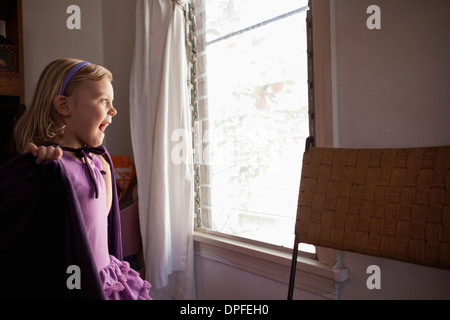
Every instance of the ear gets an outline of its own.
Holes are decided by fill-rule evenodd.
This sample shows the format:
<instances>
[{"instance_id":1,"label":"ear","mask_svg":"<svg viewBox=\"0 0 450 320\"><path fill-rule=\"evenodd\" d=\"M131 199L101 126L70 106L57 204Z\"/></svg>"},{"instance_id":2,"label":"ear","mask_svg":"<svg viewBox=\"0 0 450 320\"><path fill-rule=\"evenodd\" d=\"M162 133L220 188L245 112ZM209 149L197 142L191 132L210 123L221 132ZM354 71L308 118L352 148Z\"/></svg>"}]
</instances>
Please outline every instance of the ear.
<instances>
[{"instance_id":1,"label":"ear","mask_svg":"<svg viewBox=\"0 0 450 320\"><path fill-rule=\"evenodd\" d=\"M66 117L70 116L71 112L71 107L70 109L69 101L68 97L67 97L63 95L59 95L54 97L53 102L54 107L59 114L64 117Z\"/></svg>"}]
</instances>

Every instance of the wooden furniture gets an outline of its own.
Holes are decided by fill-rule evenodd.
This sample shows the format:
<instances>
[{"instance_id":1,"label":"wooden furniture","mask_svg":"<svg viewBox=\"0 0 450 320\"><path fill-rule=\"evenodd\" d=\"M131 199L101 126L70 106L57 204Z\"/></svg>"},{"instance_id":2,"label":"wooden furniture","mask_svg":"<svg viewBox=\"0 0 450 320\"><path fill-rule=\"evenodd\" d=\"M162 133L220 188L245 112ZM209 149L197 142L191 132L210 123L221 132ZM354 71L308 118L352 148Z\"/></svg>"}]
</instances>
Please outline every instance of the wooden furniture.
<instances>
[{"instance_id":1,"label":"wooden furniture","mask_svg":"<svg viewBox=\"0 0 450 320\"><path fill-rule=\"evenodd\" d=\"M304 153L295 230L295 240L288 299L292 299L293 288L298 249L298 243L302 242L328 248L397 260L437 268L450 269L450 146L435 147L374 149L321 148L311 147Z\"/></svg>"},{"instance_id":2,"label":"wooden furniture","mask_svg":"<svg viewBox=\"0 0 450 320\"><path fill-rule=\"evenodd\" d=\"M0 0L0 18L2 29L5 33L6 43L0 45L0 164L4 163L6 160L15 154L15 145L12 136L14 126L16 121L25 110L24 102L24 62L22 16L22 0ZM8 56L8 49L10 53Z\"/></svg>"}]
</instances>

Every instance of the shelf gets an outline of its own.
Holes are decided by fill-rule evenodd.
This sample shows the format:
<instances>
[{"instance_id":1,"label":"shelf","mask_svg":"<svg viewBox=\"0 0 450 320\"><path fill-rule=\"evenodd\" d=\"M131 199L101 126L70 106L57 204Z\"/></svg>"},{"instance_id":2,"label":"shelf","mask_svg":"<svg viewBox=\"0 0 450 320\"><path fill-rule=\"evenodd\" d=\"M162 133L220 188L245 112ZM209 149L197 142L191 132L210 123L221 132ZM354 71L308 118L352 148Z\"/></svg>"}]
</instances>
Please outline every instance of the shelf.
<instances>
[{"instance_id":1,"label":"shelf","mask_svg":"<svg viewBox=\"0 0 450 320\"><path fill-rule=\"evenodd\" d=\"M23 55L23 43L22 38L23 34L22 25L22 0L0 0L0 20L5 20L6 33L6 37L12 44L15 48L15 73L0 72L0 104L10 103L12 97L17 97L21 103L24 103L24 78Z\"/></svg>"},{"instance_id":2,"label":"shelf","mask_svg":"<svg viewBox=\"0 0 450 320\"><path fill-rule=\"evenodd\" d=\"M21 80L22 76L18 73L10 73L0 72L0 96L21 96Z\"/></svg>"},{"instance_id":3,"label":"shelf","mask_svg":"<svg viewBox=\"0 0 450 320\"><path fill-rule=\"evenodd\" d=\"M24 102L24 76L23 41L22 12L22 0L0 0L0 20L4 21L4 30L6 38L15 48L14 52L15 72L12 73L0 71L0 122L1 126L0 143L0 165L16 154L13 130L16 122L25 109Z\"/></svg>"}]
</instances>

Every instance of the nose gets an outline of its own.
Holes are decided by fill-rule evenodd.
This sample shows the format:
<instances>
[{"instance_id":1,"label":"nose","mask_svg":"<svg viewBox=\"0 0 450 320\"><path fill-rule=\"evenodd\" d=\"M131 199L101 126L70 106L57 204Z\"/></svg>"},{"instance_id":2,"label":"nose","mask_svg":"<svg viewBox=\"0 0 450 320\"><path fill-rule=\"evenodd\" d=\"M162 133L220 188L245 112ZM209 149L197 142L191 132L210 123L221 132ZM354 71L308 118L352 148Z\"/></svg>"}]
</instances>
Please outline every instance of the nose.
<instances>
[{"instance_id":1,"label":"nose","mask_svg":"<svg viewBox=\"0 0 450 320\"><path fill-rule=\"evenodd\" d=\"M112 116L113 118L116 114L117 116L117 111L111 103L110 106L108 114Z\"/></svg>"}]
</instances>

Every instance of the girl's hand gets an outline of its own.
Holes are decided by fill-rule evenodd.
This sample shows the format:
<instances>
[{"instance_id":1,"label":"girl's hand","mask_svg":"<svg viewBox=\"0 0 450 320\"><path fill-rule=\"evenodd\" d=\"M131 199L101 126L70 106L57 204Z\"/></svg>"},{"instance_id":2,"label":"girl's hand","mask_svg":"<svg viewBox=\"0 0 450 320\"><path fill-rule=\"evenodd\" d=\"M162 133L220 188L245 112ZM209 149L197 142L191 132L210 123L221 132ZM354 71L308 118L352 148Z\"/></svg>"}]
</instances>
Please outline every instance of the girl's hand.
<instances>
[{"instance_id":1,"label":"girl's hand","mask_svg":"<svg viewBox=\"0 0 450 320\"><path fill-rule=\"evenodd\" d=\"M46 160L59 160L62 156L63 152L61 148L60 147L46 146L42 146L38 147L34 144L29 142L25 148L23 153L31 152L36 158L37 156L36 163L37 164L39 164Z\"/></svg>"}]
</instances>

